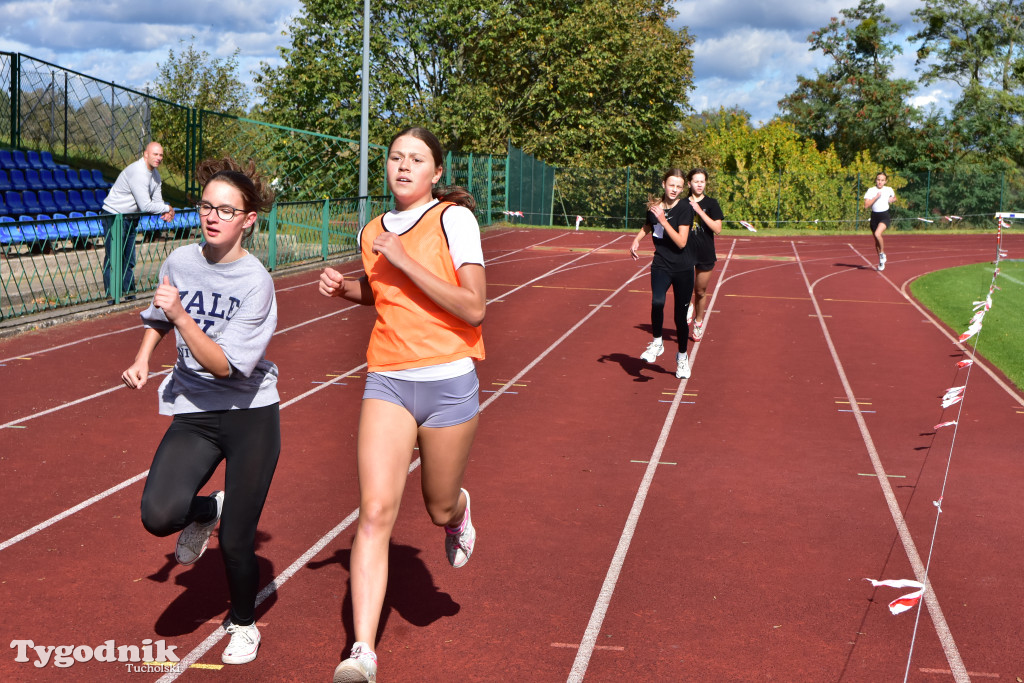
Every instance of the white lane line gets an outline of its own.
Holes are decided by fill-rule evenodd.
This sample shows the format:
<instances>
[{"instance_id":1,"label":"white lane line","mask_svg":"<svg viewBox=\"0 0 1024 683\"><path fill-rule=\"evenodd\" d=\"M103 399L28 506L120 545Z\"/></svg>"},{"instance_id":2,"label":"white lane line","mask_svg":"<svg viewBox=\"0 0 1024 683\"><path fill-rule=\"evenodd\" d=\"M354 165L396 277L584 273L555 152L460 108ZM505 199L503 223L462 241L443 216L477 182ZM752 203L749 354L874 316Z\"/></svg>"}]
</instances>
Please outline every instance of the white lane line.
<instances>
[{"instance_id":1,"label":"white lane line","mask_svg":"<svg viewBox=\"0 0 1024 683\"><path fill-rule=\"evenodd\" d=\"M570 683L582 683L596 645L600 630L607 612L651 483L657 469L680 403L689 380L681 380L665 419L660 435L645 471L608 570L567 680ZM715 302L736 245L734 239L708 308L705 320L709 318L715 307ZM690 353L691 368L695 364L700 342L696 342Z\"/></svg>"},{"instance_id":2,"label":"white lane line","mask_svg":"<svg viewBox=\"0 0 1024 683\"><path fill-rule=\"evenodd\" d=\"M801 273L818 317L824 338L851 407L874 470L902 544L918 581L926 584L925 600L943 650L957 683L969 683L969 677L942 612L937 598L926 574L924 566L872 439L865 420L857 404L855 395L833 342L812 285L797 252L796 244L792 243L793 250L798 259Z\"/></svg>"},{"instance_id":3,"label":"white lane line","mask_svg":"<svg viewBox=\"0 0 1024 683\"><path fill-rule=\"evenodd\" d=\"M312 558L358 518L357 508L306 551L281 574L275 577L257 596L256 606L277 590ZM592 309L566 332L536 357L481 405L480 413L492 404L497 398L548 355L583 324L603 309L599 307ZM222 624L194 649L180 659L180 670L169 672L159 679L157 683L171 683L193 664L198 661L227 634ZM636 276L632 275L622 285L604 300L609 301L631 283ZM417 458L409 467L409 474L419 466L421 460ZM685 385L685 381L677 391L680 397ZM321 388L306 392L310 395ZM555 273L561 266L549 272Z\"/></svg>"}]
</instances>

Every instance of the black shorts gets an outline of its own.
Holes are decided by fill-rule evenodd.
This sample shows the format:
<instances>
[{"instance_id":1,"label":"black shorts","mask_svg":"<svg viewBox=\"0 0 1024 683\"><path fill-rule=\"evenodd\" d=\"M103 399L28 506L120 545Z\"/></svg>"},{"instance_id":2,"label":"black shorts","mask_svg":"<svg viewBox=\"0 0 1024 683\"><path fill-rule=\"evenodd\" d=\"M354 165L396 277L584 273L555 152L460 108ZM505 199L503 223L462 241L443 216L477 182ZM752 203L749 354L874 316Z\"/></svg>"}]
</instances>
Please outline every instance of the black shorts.
<instances>
[{"instance_id":1,"label":"black shorts","mask_svg":"<svg viewBox=\"0 0 1024 683\"><path fill-rule=\"evenodd\" d=\"M716 261L713 261L705 263L695 263L695 269L700 272L708 272L713 270L715 266Z\"/></svg>"},{"instance_id":2,"label":"black shorts","mask_svg":"<svg viewBox=\"0 0 1024 683\"><path fill-rule=\"evenodd\" d=\"M880 224L885 224L888 228L891 224L891 219L889 211L881 211L877 212L872 212L871 216L870 227L871 231L874 232Z\"/></svg>"}]
</instances>

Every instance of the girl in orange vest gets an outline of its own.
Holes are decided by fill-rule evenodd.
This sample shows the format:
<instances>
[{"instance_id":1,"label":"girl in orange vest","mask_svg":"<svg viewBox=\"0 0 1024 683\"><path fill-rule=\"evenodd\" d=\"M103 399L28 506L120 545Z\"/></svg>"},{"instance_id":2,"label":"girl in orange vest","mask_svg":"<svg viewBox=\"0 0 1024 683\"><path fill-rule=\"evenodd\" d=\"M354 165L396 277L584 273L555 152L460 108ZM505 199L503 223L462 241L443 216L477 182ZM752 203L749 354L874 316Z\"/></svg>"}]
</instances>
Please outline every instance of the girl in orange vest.
<instances>
[{"instance_id":1,"label":"girl in orange vest","mask_svg":"<svg viewBox=\"0 0 1024 683\"><path fill-rule=\"evenodd\" d=\"M479 386L473 361L485 358L480 326L485 315L485 275L474 198L458 187L435 196L433 187L443 175L443 153L438 139L429 131L419 127L402 130L390 143L386 165L388 186L395 199L395 209L373 219L358 234L365 274L357 279L345 279L340 272L327 267L320 276L319 293L377 307L377 317L367 350L368 370L361 411L357 448L361 509L351 555L351 583L356 641L349 657L336 667L333 682L375 682L377 661L373 648L387 584L389 542L407 477L410 455L419 444L423 501L434 524L445 528L445 552L452 567L463 567L473 552L476 535L470 516L470 497L461 484L478 421Z\"/></svg>"}]
</instances>

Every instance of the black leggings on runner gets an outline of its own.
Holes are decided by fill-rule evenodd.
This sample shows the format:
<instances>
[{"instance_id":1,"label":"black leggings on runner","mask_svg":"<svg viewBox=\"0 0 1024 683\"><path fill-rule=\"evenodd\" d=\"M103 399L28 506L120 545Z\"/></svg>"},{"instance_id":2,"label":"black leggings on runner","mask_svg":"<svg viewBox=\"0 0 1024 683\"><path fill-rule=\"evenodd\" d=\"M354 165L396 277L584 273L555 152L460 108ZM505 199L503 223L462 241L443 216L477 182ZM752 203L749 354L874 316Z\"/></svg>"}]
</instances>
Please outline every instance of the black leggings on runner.
<instances>
[{"instance_id":1,"label":"black leggings on runner","mask_svg":"<svg viewBox=\"0 0 1024 683\"><path fill-rule=\"evenodd\" d=\"M652 267L651 274L652 300L651 311L651 317L653 337L662 337L664 318L664 309L666 301L666 295L670 285L673 289L674 305L674 320L677 332L677 339L680 353L685 353L689 330L686 317L694 286L694 271L691 266L678 271L671 271Z\"/></svg>"},{"instance_id":2,"label":"black leggings on runner","mask_svg":"<svg viewBox=\"0 0 1024 683\"><path fill-rule=\"evenodd\" d=\"M224 501L220 523L219 544L225 563L231 602L230 617L235 624L249 625L255 622L255 601L259 585L259 572L255 551L256 530L280 453L279 404L259 408L180 414L175 416L156 453L147 479L141 502L142 520L146 530L157 536L166 536L180 531L194 521L212 519L216 512L212 499L195 495L211 477L221 460L226 460Z\"/></svg>"}]
</instances>

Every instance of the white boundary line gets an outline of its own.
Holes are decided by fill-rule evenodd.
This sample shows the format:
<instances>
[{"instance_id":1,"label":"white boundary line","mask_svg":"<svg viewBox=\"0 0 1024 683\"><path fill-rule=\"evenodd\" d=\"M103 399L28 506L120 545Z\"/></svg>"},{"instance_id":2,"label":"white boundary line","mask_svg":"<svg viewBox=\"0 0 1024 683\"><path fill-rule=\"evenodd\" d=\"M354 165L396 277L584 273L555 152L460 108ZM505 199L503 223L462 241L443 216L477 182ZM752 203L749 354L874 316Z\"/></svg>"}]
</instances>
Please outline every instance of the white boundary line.
<instances>
[{"instance_id":1,"label":"white boundary line","mask_svg":"<svg viewBox=\"0 0 1024 683\"><path fill-rule=\"evenodd\" d=\"M796 243L792 242L792 247L817 316L822 333L849 402L880 486L905 551L918 581L924 583L926 587L924 598L954 679L958 683L966 683L970 680L936 596L926 574L924 566L870 434L866 423L857 403L855 396L833 342L812 285L799 258Z\"/></svg>"},{"instance_id":2,"label":"white boundary line","mask_svg":"<svg viewBox=\"0 0 1024 683\"><path fill-rule=\"evenodd\" d=\"M629 513L626 522L579 647L568 678L568 683L581 683L585 675L613 594L643 507L682 398L689 380L685 379L680 382L666 416L659 438L653 451ZM723 283L736 243L734 239L718 282ZM720 287L717 284L705 315L705 321L711 316ZM691 368L695 363L700 342L696 342L691 351ZM621 286L612 296L622 290Z\"/></svg>"}]
</instances>

